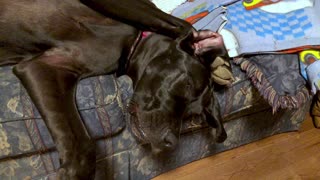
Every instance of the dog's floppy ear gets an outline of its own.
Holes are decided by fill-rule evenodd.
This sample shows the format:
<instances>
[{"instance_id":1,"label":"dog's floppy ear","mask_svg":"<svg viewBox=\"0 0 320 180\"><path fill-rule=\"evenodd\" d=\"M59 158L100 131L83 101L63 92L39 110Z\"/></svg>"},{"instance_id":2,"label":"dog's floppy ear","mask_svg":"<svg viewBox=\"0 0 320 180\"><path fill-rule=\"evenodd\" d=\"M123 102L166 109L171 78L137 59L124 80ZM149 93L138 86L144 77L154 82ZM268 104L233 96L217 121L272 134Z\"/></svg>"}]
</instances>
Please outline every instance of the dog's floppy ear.
<instances>
[{"instance_id":1,"label":"dog's floppy ear","mask_svg":"<svg viewBox=\"0 0 320 180\"><path fill-rule=\"evenodd\" d=\"M208 89L210 96L208 96L211 98L207 99L208 97L203 97L210 101L208 102L207 102L204 108L204 113L206 117L206 119L209 125L215 128L216 128L216 141L220 143L225 141L225 140L227 137L227 135L223 125L222 118L220 112L220 107L218 101L214 92L213 93L213 88L209 86Z\"/></svg>"},{"instance_id":2,"label":"dog's floppy ear","mask_svg":"<svg viewBox=\"0 0 320 180\"><path fill-rule=\"evenodd\" d=\"M220 143L225 141L227 137L227 135L222 122L222 118L220 114L220 107L212 88L208 86L199 99L189 104L186 110L184 115L184 119L193 118L193 117L200 118L205 118L207 122L211 127L216 128L216 142Z\"/></svg>"}]
</instances>

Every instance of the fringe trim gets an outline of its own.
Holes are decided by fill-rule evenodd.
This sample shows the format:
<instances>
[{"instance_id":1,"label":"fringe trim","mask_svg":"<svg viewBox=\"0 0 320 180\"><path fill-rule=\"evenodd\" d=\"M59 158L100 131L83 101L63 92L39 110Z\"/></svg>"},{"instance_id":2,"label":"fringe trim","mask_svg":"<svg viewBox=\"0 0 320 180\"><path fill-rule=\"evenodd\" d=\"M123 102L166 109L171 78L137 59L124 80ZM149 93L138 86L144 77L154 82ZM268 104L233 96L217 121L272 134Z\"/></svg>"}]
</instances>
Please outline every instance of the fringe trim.
<instances>
[{"instance_id":1,"label":"fringe trim","mask_svg":"<svg viewBox=\"0 0 320 180\"><path fill-rule=\"evenodd\" d=\"M245 71L247 75L251 80L253 84L258 90L259 92L268 103L272 106L272 110L273 114L279 110L280 108L283 109L295 109L299 108L311 97L309 91L306 87L304 87L296 93L297 94L293 96L287 95L281 95L277 94L277 93L270 83L261 71L255 64L241 57L237 58L233 58L235 59L233 60L235 64L240 65L240 68Z\"/></svg>"}]
</instances>

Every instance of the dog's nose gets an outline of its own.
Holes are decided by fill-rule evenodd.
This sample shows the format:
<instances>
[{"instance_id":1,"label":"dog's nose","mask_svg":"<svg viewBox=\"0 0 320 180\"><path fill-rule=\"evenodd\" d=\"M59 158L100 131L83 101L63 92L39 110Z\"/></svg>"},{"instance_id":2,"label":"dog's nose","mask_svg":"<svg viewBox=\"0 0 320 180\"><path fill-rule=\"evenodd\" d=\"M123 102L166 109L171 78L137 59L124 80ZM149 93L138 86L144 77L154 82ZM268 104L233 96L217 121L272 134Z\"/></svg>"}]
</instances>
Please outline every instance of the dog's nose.
<instances>
[{"instance_id":1,"label":"dog's nose","mask_svg":"<svg viewBox=\"0 0 320 180\"><path fill-rule=\"evenodd\" d=\"M178 141L176 137L172 132L168 132L163 138L164 148L167 150L173 150L176 146Z\"/></svg>"}]
</instances>

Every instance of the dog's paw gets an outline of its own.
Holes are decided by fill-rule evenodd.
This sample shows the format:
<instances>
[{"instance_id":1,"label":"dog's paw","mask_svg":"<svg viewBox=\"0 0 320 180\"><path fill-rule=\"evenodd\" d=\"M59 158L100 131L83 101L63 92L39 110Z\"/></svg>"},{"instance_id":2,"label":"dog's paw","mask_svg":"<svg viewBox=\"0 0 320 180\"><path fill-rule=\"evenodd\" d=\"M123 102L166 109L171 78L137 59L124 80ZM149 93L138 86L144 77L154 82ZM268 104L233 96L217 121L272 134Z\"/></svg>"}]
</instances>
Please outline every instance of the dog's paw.
<instances>
[{"instance_id":1,"label":"dog's paw","mask_svg":"<svg viewBox=\"0 0 320 180\"><path fill-rule=\"evenodd\" d=\"M81 148L77 148L73 149L72 153L68 158L63 160L64 164L63 162L57 172L57 180L81 180L94 179L95 172L96 162L95 146L89 143L89 145Z\"/></svg>"},{"instance_id":2,"label":"dog's paw","mask_svg":"<svg viewBox=\"0 0 320 180\"><path fill-rule=\"evenodd\" d=\"M71 180L71 177L69 176L66 168L62 168L62 167L58 169L56 177L57 180Z\"/></svg>"},{"instance_id":3,"label":"dog's paw","mask_svg":"<svg viewBox=\"0 0 320 180\"><path fill-rule=\"evenodd\" d=\"M320 117L318 116L313 116L312 118L315 129L316 128L320 129Z\"/></svg>"},{"instance_id":4,"label":"dog's paw","mask_svg":"<svg viewBox=\"0 0 320 180\"><path fill-rule=\"evenodd\" d=\"M81 180L94 179L95 165L96 164L89 166L89 164L83 165L83 162L78 162L78 159L71 164L66 165L62 165L57 172L57 180Z\"/></svg>"},{"instance_id":5,"label":"dog's paw","mask_svg":"<svg viewBox=\"0 0 320 180\"><path fill-rule=\"evenodd\" d=\"M217 57L213 62L211 65L211 77L214 82L220 85L231 85L234 80L234 78L232 72L230 68L230 63L222 58L221 57Z\"/></svg>"},{"instance_id":6,"label":"dog's paw","mask_svg":"<svg viewBox=\"0 0 320 180\"><path fill-rule=\"evenodd\" d=\"M223 143L227 138L227 134L224 129L220 132L217 132L216 139L214 140L218 143Z\"/></svg>"}]
</instances>

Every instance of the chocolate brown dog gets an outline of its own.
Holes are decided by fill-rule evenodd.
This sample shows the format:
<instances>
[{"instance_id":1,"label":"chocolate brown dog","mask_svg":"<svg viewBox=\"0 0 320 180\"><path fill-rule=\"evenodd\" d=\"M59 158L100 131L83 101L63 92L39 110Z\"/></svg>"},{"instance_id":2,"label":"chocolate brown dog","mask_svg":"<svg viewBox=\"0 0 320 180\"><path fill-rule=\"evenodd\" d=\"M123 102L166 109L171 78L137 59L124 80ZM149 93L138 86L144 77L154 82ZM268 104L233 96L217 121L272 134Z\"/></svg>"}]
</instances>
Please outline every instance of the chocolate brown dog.
<instances>
[{"instance_id":1,"label":"chocolate brown dog","mask_svg":"<svg viewBox=\"0 0 320 180\"><path fill-rule=\"evenodd\" d=\"M119 63L126 59L133 53L136 58L142 53L148 55L149 62L139 61L139 57L134 61L141 70L130 73L135 82L135 94L133 98L137 105L136 118L145 123L151 118L152 123L158 124L162 121L152 119L156 116L163 115L161 119L175 123L176 119L181 119L188 106L193 103L199 102L200 108L213 103L205 101L201 97L207 96L209 90L207 85L208 79L204 66L187 54L182 49L191 54L198 49L193 49L192 42L207 36L207 32L201 33L195 32L188 23L163 13L147 0L84 0L80 2L76 0L38 0L34 1L24 0L16 1L2 0L0 4L0 65L16 64L13 70L15 75L19 78L37 107L53 138L59 153L61 167L58 173L59 179L93 179L95 168L95 146L82 123L74 99L77 82L82 78L95 75L113 73L117 70ZM153 52L145 50L133 51L140 32L128 23L138 28L153 31L167 35L174 39L160 38L159 41L165 41ZM151 92L155 92L156 86L145 86L151 80L157 80L162 89L167 88L168 92L162 91L156 92L158 97L165 97L161 93L170 94L164 99L143 99ZM162 136L163 146L174 144L173 132L168 131ZM218 117L214 117L215 122L221 129L219 135L224 138L225 134ZM161 79L156 77L157 73L172 77ZM165 65L157 65L160 61L169 62ZM211 116L213 115L209 108L205 112ZM162 106L162 101L165 101L166 107ZM173 71L179 67L179 73ZM203 113L201 108L196 113ZM163 107L160 112L157 106ZM147 91L145 95L139 96ZM145 124L137 123L140 126Z\"/></svg>"},{"instance_id":2,"label":"chocolate brown dog","mask_svg":"<svg viewBox=\"0 0 320 180\"><path fill-rule=\"evenodd\" d=\"M167 37L161 35L153 34L140 43L130 60L127 74L132 78L134 86L134 93L130 104L129 111L131 115L129 121L133 132L142 142L151 144L153 153L157 153L164 150L172 150L177 144L182 121L191 118L202 118L207 120L210 125L217 128L217 142L222 142L226 139L226 134L222 125L219 110L218 100L216 101L211 87L209 66L180 50L176 42Z\"/></svg>"}]
</instances>

